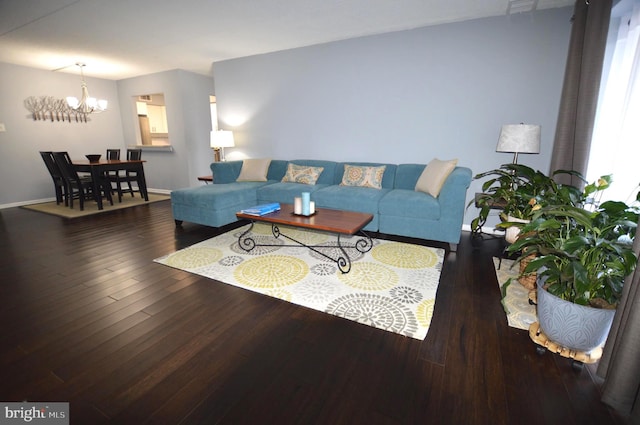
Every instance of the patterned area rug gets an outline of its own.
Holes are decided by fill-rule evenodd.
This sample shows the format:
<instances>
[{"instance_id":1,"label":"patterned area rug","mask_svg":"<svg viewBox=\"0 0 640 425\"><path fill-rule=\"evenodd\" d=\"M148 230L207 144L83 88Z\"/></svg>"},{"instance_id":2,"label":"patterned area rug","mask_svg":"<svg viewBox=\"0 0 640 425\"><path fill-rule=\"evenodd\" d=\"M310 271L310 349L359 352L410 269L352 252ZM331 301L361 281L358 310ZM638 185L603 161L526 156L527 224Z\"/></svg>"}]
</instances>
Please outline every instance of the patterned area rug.
<instances>
[{"instance_id":1,"label":"patterned area rug","mask_svg":"<svg viewBox=\"0 0 640 425\"><path fill-rule=\"evenodd\" d=\"M499 258L494 257L493 260L497 278L502 294L502 302L507 318L509 326L528 331L530 324L537 321L536 306L529 303L529 290L520 284L517 280L519 269L519 265L516 261L508 259L502 259L501 264Z\"/></svg>"},{"instance_id":2,"label":"patterned area rug","mask_svg":"<svg viewBox=\"0 0 640 425\"><path fill-rule=\"evenodd\" d=\"M273 237L270 225L257 223L251 231L257 243L279 245L258 247L247 253L238 245L238 237L248 227L242 227L157 259L156 262L300 305L381 329L422 340L426 337L432 317L444 254L442 249L375 239L371 250L364 254L354 249L347 249L352 262L350 273L342 274L335 263L305 247L281 246L292 243L282 239ZM309 245L334 245L337 237L329 234L280 226L281 232ZM342 238L343 243L354 244L358 237ZM337 248L322 248L322 252L329 253Z\"/></svg>"}]
</instances>

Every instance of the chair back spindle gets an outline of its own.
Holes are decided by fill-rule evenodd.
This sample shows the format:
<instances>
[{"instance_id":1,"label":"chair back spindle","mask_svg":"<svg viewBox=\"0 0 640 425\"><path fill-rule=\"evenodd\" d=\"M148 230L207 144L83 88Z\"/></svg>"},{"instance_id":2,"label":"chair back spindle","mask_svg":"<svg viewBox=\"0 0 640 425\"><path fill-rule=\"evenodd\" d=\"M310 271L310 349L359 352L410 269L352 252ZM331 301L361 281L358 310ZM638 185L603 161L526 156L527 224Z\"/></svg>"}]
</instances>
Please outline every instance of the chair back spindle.
<instances>
[{"instance_id":1,"label":"chair back spindle","mask_svg":"<svg viewBox=\"0 0 640 425\"><path fill-rule=\"evenodd\" d=\"M127 149L127 159L130 160L141 160L141 156L142 150L140 149Z\"/></svg>"},{"instance_id":2,"label":"chair back spindle","mask_svg":"<svg viewBox=\"0 0 640 425\"><path fill-rule=\"evenodd\" d=\"M120 149L107 149L106 154L106 159L109 160L119 160L120 158Z\"/></svg>"}]
</instances>

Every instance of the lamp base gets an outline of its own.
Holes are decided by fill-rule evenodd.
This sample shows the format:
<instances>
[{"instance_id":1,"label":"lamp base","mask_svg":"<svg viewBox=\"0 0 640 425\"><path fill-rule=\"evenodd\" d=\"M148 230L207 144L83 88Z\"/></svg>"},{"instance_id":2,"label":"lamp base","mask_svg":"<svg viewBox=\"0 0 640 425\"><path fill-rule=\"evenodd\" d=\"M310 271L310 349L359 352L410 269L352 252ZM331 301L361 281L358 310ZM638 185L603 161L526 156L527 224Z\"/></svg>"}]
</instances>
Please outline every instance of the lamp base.
<instances>
[{"instance_id":1,"label":"lamp base","mask_svg":"<svg viewBox=\"0 0 640 425\"><path fill-rule=\"evenodd\" d=\"M213 148L214 152L214 162L221 162L221 149L219 148Z\"/></svg>"}]
</instances>

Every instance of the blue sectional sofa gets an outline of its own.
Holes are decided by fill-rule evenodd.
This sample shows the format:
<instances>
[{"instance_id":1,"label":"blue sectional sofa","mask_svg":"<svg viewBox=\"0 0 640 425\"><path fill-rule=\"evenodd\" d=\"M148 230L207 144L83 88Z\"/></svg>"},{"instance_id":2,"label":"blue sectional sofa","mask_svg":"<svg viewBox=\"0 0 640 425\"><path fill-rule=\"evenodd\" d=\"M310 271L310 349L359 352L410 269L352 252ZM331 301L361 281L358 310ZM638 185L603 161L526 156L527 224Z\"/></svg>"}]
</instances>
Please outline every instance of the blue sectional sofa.
<instances>
[{"instance_id":1,"label":"blue sectional sofa","mask_svg":"<svg viewBox=\"0 0 640 425\"><path fill-rule=\"evenodd\" d=\"M449 243L451 250L455 251L459 242L466 203L466 193L471 181L472 173L469 168L457 166L447 177L437 197L415 189L416 183L425 169L426 164L389 164L354 162L339 162L320 160L271 160L266 177L268 181L236 181L241 172L243 161L215 162L211 164L213 184L176 190L171 193L172 211L177 226L181 225L183 221L218 227L237 221L235 213L241 209L264 203L293 203L294 198L304 192L311 192L311 199L319 208L330 208L372 213L374 219L365 227L366 231L412 237ZM385 166L380 189L340 185L346 164L360 166ZM322 167L322 171L314 185L282 181L289 163L301 166Z\"/></svg>"}]
</instances>

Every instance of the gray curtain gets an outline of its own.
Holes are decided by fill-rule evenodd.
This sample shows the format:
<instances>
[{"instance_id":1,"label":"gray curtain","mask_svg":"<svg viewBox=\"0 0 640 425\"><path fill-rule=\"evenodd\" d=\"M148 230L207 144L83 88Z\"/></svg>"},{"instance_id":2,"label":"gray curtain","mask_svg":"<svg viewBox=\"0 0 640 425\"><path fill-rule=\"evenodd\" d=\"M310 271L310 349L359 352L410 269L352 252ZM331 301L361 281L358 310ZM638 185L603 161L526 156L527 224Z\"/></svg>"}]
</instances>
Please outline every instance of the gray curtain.
<instances>
[{"instance_id":1,"label":"gray curtain","mask_svg":"<svg viewBox=\"0 0 640 425\"><path fill-rule=\"evenodd\" d=\"M623 294L601 359L596 373L605 379L603 387L602 401L609 405L624 415L631 415L631 423L636 424L640 423L640 264L637 264L635 272L626 279ZM640 223L635 234L633 247L636 255L640 256Z\"/></svg>"},{"instance_id":2,"label":"gray curtain","mask_svg":"<svg viewBox=\"0 0 640 425\"><path fill-rule=\"evenodd\" d=\"M571 37L550 170L569 169L586 174L598 97L612 4L612 0L577 0L575 6ZM614 320L597 373L604 381L602 392L602 401L624 415L630 415L630 423L640 424L640 259L635 272L626 279L623 295ZM640 258L640 224L634 240L634 251ZM559 182L583 187L583 182L574 179Z\"/></svg>"},{"instance_id":3,"label":"gray curtain","mask_svg":"<svg viewBox=\"0 0 640 425\"><path fill-rule=\"evenodd\" d=\"M587 167L603 65L604 56L611 12L612 0L576 0L571 35L563 87L550 168L550 172L558 170L575 170L585 175ZM582 188L584 183L578 179L562 175L557 178L559 183L570 184Z\"/></svg>"},{"instance_id":4,"label":"gray curtain","mask_svg":"<svg viewBox=\"0 0 640 425\"><path fill-rule=\"evenodd\" d=\"M611 12L612 0L576 0L567 63L550 168L550 172L561 169L574 170L586 174L603 65L603 61ZM626 279L623 296L617 311L597 372L604 380L602 391L602 401L624 415L630 415L630 423L640 424L640 259L635 272ZM640 224L634 242L634 251L640 258ZM565 179L558 182L582 187L585 183L575 178L571 180Z\"/></svg>"}]
</instances>

